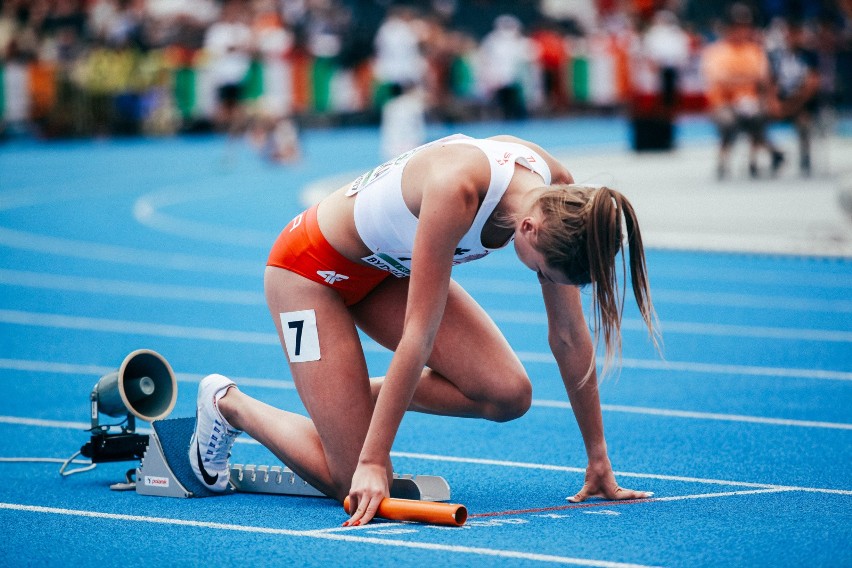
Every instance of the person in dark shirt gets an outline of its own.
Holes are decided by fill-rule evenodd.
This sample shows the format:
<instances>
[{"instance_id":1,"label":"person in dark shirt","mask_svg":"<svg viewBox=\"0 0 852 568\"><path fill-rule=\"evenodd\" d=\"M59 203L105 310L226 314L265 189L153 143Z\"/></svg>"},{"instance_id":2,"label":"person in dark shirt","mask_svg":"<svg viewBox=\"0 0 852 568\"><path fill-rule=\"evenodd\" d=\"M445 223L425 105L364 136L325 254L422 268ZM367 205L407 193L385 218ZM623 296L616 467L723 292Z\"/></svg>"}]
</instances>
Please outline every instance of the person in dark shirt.
<instances>
[{"instance_id":1,"label":"person in dark shirt","mask_svg":"<svg viewBox=\"0 0 852 568\"><path fill-rule=\"evenodd\" d=\"M814 119L818 111L819 78L817 53L809 49L807 43L807 30L801 23L792 22L787 25L784 46L770 54L771 68L777 96L776 115L779 119L792 122L796 129L799 142L800 172L807 177L811 172L811 135Z\"/></svg>"}]
</instances>

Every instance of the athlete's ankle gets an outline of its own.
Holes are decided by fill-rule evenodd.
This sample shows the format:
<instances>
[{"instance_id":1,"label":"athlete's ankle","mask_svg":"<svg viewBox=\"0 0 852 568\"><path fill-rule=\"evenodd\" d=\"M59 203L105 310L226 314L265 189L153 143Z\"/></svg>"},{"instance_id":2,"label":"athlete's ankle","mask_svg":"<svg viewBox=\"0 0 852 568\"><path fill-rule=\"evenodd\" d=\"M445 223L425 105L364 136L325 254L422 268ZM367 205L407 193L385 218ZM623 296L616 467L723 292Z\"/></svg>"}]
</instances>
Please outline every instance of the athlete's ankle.
<instances>
[{"instance_id":1,"label":"athlete's ankle","mask_svg":"<svg viewBox=\"0 0 852 568\"><path fill-rule=\"evenodd\" d=\"M231 386L216 400L216 406L220 415L225 421L229 427L238 430L243 430L239 425L239 402L240 394L242 394L236 386Z\"/></svg>"}]
</instances>

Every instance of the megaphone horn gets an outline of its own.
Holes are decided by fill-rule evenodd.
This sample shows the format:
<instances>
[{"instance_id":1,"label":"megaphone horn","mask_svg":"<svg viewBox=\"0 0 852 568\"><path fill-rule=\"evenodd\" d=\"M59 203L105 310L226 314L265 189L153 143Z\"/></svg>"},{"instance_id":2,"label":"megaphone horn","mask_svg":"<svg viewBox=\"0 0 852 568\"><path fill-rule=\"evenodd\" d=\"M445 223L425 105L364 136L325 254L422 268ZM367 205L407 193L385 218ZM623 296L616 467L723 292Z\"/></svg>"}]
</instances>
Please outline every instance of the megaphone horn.
<instances>
[{"instance_id":1,"label":"megaphone horn","mask_svg":"<svg viewBox=\"0 0 852 568\"><path fill-rule=\"evenodd\" d=\"M127 430L132 431L135 423L134 416L149 422L167 416L173 409L177 396L177 386L173 371L167 361L161 355L151 350L141 349L132 352L126 356L118 370L104 375L94 387L91 396L93 429L98 428L98 412L115 418L127 413L129 424Z\"/></svg>"}]
</instances>

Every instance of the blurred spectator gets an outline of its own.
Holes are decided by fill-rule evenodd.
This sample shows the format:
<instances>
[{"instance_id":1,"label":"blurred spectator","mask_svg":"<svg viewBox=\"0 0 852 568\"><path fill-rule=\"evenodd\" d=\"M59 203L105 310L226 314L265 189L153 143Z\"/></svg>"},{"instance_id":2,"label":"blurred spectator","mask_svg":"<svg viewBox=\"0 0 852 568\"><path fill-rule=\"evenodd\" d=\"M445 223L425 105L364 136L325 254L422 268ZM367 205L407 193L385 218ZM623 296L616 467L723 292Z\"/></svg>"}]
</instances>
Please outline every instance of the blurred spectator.
<instances>
[{"instance_id":1,"label":"blurred spectator","mask_svg":"<svg viewBox=\"0 0 852 568\"><path fill-rule=\"evenodd\" d=\"M394 86L391 98L382 106L380 127L381 151L384 159L389 160L426 142L425 108L422 90L414 85L409 85L400 92L395 90L399 87Z\"/></svg>"},{"instance_id":2,"label":"blurred spectator","mask_svg":"<svg viewBox=\"0 0 852 568\"><path fill-rule=\"evenodd\" d=\"M343 37L351 23L351 13L339 0L314 0L308 3L309 8L301 24L306 36L308 52L312 58L312 79L313 109L321 115L338 110L348 109L356 96L353 82L349 76L340 76L337 62L343 45Z\"/></svg>"},{"instance_id":3,"label":"blurred spectator","mask_svg":"<svg viewBox=\"0 0 852 568\"><path fill-rule=\"evenodd\" d=\"M643 40L643 51L645 55L656 68L659 82L658 92L660 93L663 106L668 109L674 109L679 89L679 79L682 71L688 63L690 54L690 38L681 27L675 14L669 11L659 11L654 15L652 24L645 33Z\"/></svg>"},{"instance_id":4,"label":"blurred spectator","mask_svg":"<svg viewBox=\"0 0 852 568\"><path fill-rule=\"evenodd\" d=\"M770 73L768 60L763 48L756 40L751 11L746 5L736 4L730 9L730 16L723 38L707 47L704 54L703 68L707 84L707 95L713 118L719 130L720 140L717 169L717 175L721 179L727 175L729 153L739 132L745 132L750 139L749 162L749 172L752 177L758 177L758 151L763 147L770 152L772 174L776 173L784 160L784 155L769 140L766 133L768 107L770 91Z\"/></svg>"},{"instance_id":5,"label":"blurred spectator","mask_svg":"<svg viewBox=\"0 0 852 568\"><path fill-rule=\"evenodd\" d=\"M230 0L223 5L221 18L210 26L205 36L204 47L209 59L207 65L209 75L217 97L216 123L222 129L235 134L244 125L244 116L240 104L240 100L243 94L243 81L247 74L251 63L252 39L251 28L244 22L245 17L242 3L237 0Z\"/></svg>"},{"instance_id":6,"label":"blurred spectator","mask_svg":"<svg viewBox=\"0 0 852 568\"><path fill-rule=\"evenodd\" d=\"M795 126L798 135L799 147L799 164L801 173L806 176L811 174L811 133L814 119L819 109L820 77L818 71L818 57L816 52L808 48L805 27L799 22L790 22L785 26L784 43L769 54L778 98L776 114L781 119L791 121Z\"/></svg>"},{"instance_id":7,"label":"blurred spectator","mask_svg":"<svg viewBox=\"0 0 852 568\"><path fill-rule=\"evenodd\" d=\"M419 103L429 120L456 121L489 117L522 118L531 113L561 114L575 110L629 109L635 119L640 100L698 112L704 109L705 92L697 54L728 3L695 0L219 0L0 0L0 119L9 132L31 132L48 137L141 132L167 134L176 130L195 131L217 126L237 134L251 121L252 138L267 156L297 156L296 125L376 122L389 94L419 86ZM852 3L848 1L746 0L761 19L798 15L812 30L820 81L819 100L848 105L852 102ZM762 76L748 88L713 82L708 93L725 142L719 170L724 175L727 150L739 130L750 134L757 149L766 146L767 80ZM734 58L734 71L762 69L754 44L726 40L715 51ZM683 35L671 13L657 14L641 39L637 28L663 6L679 15L691 38L689 61L683 68ZM525 38L520 23L548 22ZM780 154L773 154L773 167L780 166ZM724 77L728 65L715 65ZM285 141L277 151L275 140Z\"/></svg>"},{"instance_id":8,"label":"blurred spectator","mask_svg":"<svg viewBox=\"0 0 852 568\"><path fill-rule=\"evenodd\" d=\"M502 118L509 119L523 119L527 115L523 91L524 73L534 56L530 41L521 34L522 26L518 19L510 15L501 15L495 19L493 29L483 40L480 48L481 66L481 77L485 90L496 103Z\"/></svg>"},{"instance_id":9,"label":"blurred spectator","mask_svg":"<svg viewBox=\"0 0 852 568\"><path fill-rule=\"evenodd\" d=\"M414 11L410 8L390 8L387 17L378 29L375 39L375 77L383 87L391 91L400 92L408 85L421 85L426 71L426 61L421 52L421 26L417 23Z\"/></svg>"},{"instance_id":10,"label":"blurred spectator","mask_svg":"<svg viewBox=\"0 0 852 568\"><path fill-rule=\"evenodd\" d=\"M420 18L421 38L421 51L426 62L423 84L421 95L425 108L434 117L440 120L452 120L451 114L453 81L452 68L455 56L455 39L438 16L433 14Z\"/></svg>"},{"instance_id":11,"label":"blurred spectator","mask_svg":"<svg viewBox=\"0 0 852 568\"><path fill-rule=\"evenodd\" d=\"M676 112L680 108L681 74L686 69L690 59L690 38L681 28L675 15L668 11L658 11L650 18L651 23L641 35L637 34L630 47L632 60L630 89L631 95L630 104L632 145L635 151L660 151L671 150L675 144L675 124Z\"/></svg>"},{"instance_id":12,"label":"blurred spectator","mask_svg":"<svg viewBox=\"0 0 852 568\"><path fill-rule=\"evenodd\" d=\"M471 120L478 117L482 99L478 79L478 47L474 38L468 34L460 32L450 32L449 39L450 60L449 67L449 93L443 113L445 119L450 121L461 120Z\"/></svg>"},{"instance_id":13,"label":"blurred spectator","mask_svg":"<svg viewBox=\"0 0 852 568\"><path fill-rule=\"evenodd\" d=\"M591 32L596 26L599 15L595 0L541 0L540 8L543 15L552 21L558 22L573 33L579 34Z\"/></svg>"},{"instance_id":14,"label":"blurred spectator","mask_svg":"<svg viewBox=\"0 0 852 568\"><path fill-rule=\"evenodd\" d=\"M294 40L293 34L284 27L274 1L270 0L261 0L256 3L257 12L252 27L254 38L254 49L260 65L260 95L253 113L250 130L251 139L262 154L273 161L288 162L298 159L300 153L296 126L291 117L293 109L292 100L292 71L287 57L293 46Z\"/></svg>"},{"instance_id":15,"label":"blurred spectator","mask_svg":"<svg viewBox=\"0 0 852 568\"><path fill-rule=\"evenodd\" d=\"M568 109L570 101L568 94L568 71L569 55L567 45L567 41L555 24L547 22L538 27L533 33L531 37L537 49L538 61L542 71L543 87L545 98L546 110L553 113L562 113Z\"/></svg>"}]
</instances>

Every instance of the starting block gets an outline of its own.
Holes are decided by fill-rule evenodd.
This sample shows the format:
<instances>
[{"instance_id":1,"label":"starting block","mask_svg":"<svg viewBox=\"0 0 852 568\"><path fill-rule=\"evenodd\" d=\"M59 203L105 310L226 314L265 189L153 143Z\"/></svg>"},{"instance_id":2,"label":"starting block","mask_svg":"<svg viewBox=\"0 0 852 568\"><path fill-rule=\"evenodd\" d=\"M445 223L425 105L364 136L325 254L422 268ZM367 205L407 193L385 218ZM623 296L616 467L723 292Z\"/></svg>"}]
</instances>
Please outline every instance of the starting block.
<instances>
[{"instance_id":1,"label":"starting block","mask_svg":"<svg viewBox=\"0 0 852 568\"><path fill-rule=\"evenodd\" d=\"M299 496L327 497L288 468L279 466L233 464L230 470L231 491L220 493L211 491L196 478L188 458L188 449L195 426L195 418L179 418L154 421L146 450L136 471L136 493L143 495L183 498L225 495L234 491L239 492ZM437 502L450 500L450 488L445 479L439 476L400 474L395 474L390 492L393 498Z\"/></svg>"},{"instance_id":2,"label":"starting block","mask_svg":"<svg viewBox=\"0 0 852 568\"><path fill-rule=\"evenodd\" d=\"M149 443L136 470L136 494L146 495L183 498L222 495L211 491L196 478L188 458L188 450L195 427L195 418L180 418L176 419L156 420L151 423L153 431L149 436Z\"/></svg>"},{"instance_id":3,"label":"starting block","mask_svg":"<svg viewBox=\"0 0 852 568\"><path fill-rule=\"evenodd\" d=\"M325 497L325 495L306 482L288 468L279 466L233 464L230 471L230 484L239 492ZM395 473L390 491L392 498L426 501L448 501L450 497L450 488L445 479L439 476L400 474Z\"/></svg>"}]
</instances>

